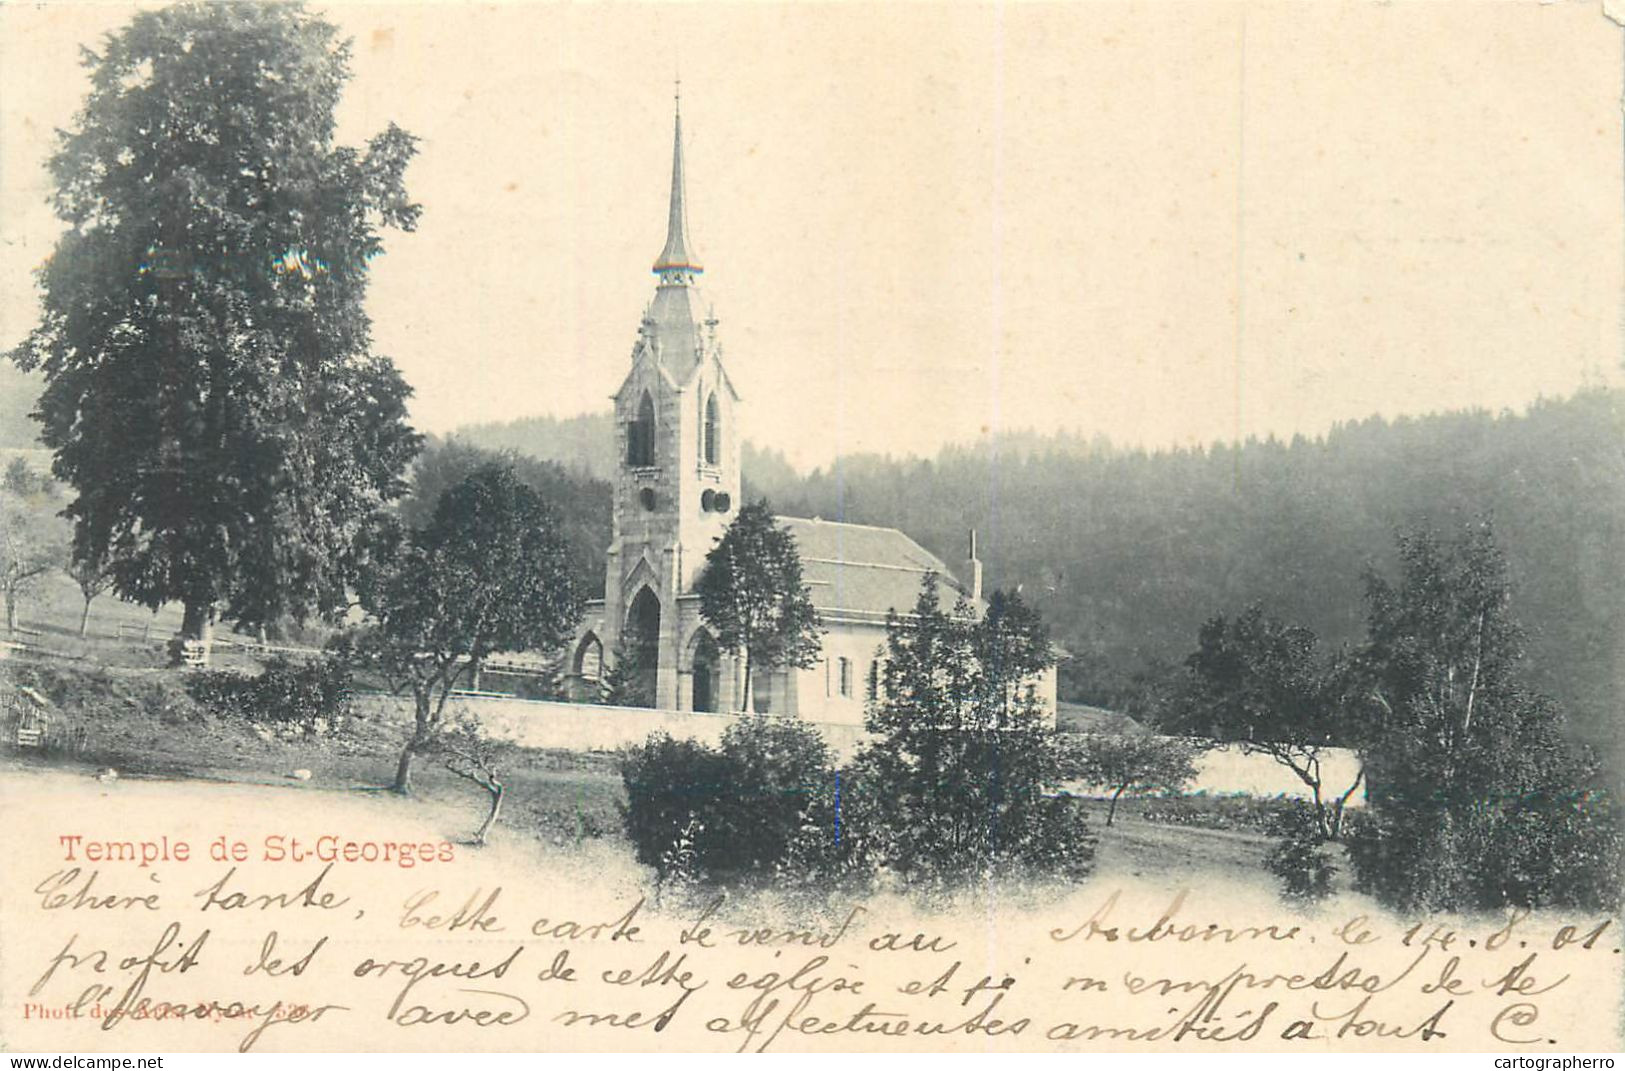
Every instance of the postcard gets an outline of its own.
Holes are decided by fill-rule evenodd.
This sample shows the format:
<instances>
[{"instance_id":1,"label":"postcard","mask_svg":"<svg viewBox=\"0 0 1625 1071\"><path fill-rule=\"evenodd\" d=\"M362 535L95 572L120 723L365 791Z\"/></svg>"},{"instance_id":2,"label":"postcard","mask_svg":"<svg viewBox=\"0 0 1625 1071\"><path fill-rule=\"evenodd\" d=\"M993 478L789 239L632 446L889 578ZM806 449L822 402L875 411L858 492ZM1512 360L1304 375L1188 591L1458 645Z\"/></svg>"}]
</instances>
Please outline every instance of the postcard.
<instances>
[{"instance_id":1,"label":"postcard","mask_svg":"<svg viewBox=\"0 0 1625 1071\"><path fill-rule=\"evenodd\" d=\"M0 8L0 597L0 1046L13 1053L628 1052L1486 1052L1541 1061L1619 1049L1625 1030L1620 711L1625 700L1625 140L1620 11L1598 3L555 4L42 2Z\"/></svg>"}]
</instances>

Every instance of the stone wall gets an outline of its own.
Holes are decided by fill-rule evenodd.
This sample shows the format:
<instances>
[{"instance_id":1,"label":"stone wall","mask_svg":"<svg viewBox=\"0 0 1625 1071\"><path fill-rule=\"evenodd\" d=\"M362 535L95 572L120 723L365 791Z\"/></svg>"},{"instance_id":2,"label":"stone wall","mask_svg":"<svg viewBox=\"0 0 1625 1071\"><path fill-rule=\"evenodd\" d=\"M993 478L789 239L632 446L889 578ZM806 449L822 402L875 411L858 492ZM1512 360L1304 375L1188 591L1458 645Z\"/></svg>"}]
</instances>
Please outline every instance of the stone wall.
<instances>
[{"instance_id":1,"label":"stone wall","mask_svg":"<svg viewBox=\"0 0 1625 1071\"><path fill-rule=\"evenodd\" d=\"M476 714L495 736L526 747L578 751L608 751L643 743L652 732L717 745L726 729L740 714L685 712L561 702L530 701L497 696L457 696L448 704L448 719L467 711ZM1198 760L1198 776L1188 790L1192 793L1308 799L1308 790L1289 770L1263 755L1248 755L1233 747L1215 747ZM1361 768L1354 752L1335 748L1322 756L1324 791L1330 797L1341 793L1351 784ZM818 729L841 761L848 760L869 736L859 725L808 720ZM362 695L356 702L366 716L381 715L405 722L412 718L410 699L379 695ZM1361 807L1365 803L1363 789L1350 798L1349 807Z\"/></svg>"},{"instance_id":2,"label":"stone wall","mask_svg":"<svg viewBox=\"0 0 1625 1071\"><path fill-rule=\"evenodd\" d=\"M1214 747L1197 761L1198 776L1188 791L1194 793L1309 799L1310 793L1306 786L1284 766L1265 755L1244 753L1236 746ZM1360 773L1361 765L1357 754L1348 749L1329 749L1321 755L1322 794L1330 800L1346 791ZM1364 784L1347 802L1350 808L1365 806Z\"/></svg>"},{"instance_id":3,"label":"stone wall","mask_svg":"<svg viewBox=\"0 0 1625 1071\"><path fill-rule=\"evenodd\" d=\"M447 708L448 720L466 712L475 714L494 736L526 747L581 751L613 751L623 746L643 743L651 733L662 732L679 739L691 739L715 746L725 730L740 714L684 712L563 702L528 701L504 697L454 696ZM843 761L850 757L867 734L858 725L811 722ZM412 719L410 698L366 694L357 698L357 705L366 716L381 714L404 722Z\"/></svg>"}]
</instances>

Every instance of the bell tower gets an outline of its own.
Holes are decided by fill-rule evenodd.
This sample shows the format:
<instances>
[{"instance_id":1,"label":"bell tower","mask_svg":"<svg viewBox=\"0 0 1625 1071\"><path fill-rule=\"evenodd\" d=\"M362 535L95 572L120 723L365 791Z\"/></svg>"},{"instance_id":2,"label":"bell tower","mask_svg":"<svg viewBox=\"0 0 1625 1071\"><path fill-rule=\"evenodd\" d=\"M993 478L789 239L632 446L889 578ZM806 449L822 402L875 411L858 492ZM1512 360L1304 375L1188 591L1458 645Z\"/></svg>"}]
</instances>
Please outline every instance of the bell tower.
<instances>
[{"instance_id":1,"label":"bell tower","mask_svg":"<svg viewBox=\"0 0 1625 1071\"><path fill-rule=\"evenodd\" d=\"M697 607L692 591L707 554L740 506L739 453L736 420L739 400L723 366L716 319L698 288L703 269L688 233L683 141L679 97L675 114L670 196L666 241L653 266L656 290L642 317L631 352L631 367L614 397L617 458L613 505L613 534L606 565L604 641L611 648L631 652L657 707L677 710L680 645L688 641Z\"/></svg>"}]
</instances>

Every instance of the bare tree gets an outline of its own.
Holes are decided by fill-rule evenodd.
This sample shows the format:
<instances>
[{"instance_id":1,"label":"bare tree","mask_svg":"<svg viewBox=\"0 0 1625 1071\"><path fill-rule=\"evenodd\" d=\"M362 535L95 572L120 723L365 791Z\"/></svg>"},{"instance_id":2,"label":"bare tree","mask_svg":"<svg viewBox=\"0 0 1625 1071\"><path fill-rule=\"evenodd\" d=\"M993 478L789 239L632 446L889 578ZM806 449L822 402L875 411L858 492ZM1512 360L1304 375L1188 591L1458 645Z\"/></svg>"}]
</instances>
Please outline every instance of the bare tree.
<instances>
[{"instance_id":1,"label":"bare tree","mask_svg":"<svg viewBox=\"0 0 1625 1071\"><path fill-rule=\"evenodd\" d=\"M58 565L64 552L65 536L63 526L57 518L30 508L15 496L7 494L0 501L0 592L4 596L7 631L13 633L19 629L18 609L21 599Z\"/></svg>"},{"instance_id":2,"label":"bare tree","mask_svg":"<svg viewBox=\"0 0 1625 1071\"><path fill-rule=\"evenodd\" d=\"M90 612L93 601L113 585L114 576L107 558L77 559L70 557L63 571L76 582L84 599L78 633L81 639L87 637Z\"/></svg>"},{"instance_id":3,"label":"bare tree","mask_svg":"<svg viewBox=\"0 0 1625 1071\"><path fill-rule=\"evenodd\" d=\"M440 734L435 744L447 769L481 787L489 797L489 811L474 836L474 843L481 846L485 844L490 831L498 821L507 790L504 774L516 752L511 744L491 738L476 716L468 715L459 719Z\"/></svg>"}]
</instances>

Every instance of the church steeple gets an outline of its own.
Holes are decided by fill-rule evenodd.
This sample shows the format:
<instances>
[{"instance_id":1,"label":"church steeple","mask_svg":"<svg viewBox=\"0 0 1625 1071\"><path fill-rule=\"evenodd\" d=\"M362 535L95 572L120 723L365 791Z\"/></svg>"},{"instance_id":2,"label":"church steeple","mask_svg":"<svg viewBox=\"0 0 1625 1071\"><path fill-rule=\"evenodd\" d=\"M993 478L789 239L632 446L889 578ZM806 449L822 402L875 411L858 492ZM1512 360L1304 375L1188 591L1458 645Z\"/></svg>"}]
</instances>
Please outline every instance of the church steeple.
<instances>
[{"instance_id":1,"label":"church steeple","mask_svg":"<svg viewBox=\"0 0 1625 1071\"><path fill-rule=\"evenodd\" d=\"M680 85L679 81L675 109L673 163L667 238L664 248L653 266L653 271L661 275L661 285L686 282L685 274L698 274L703 270L688 238L680 105Z\"/></svg>"}]
</instances>

